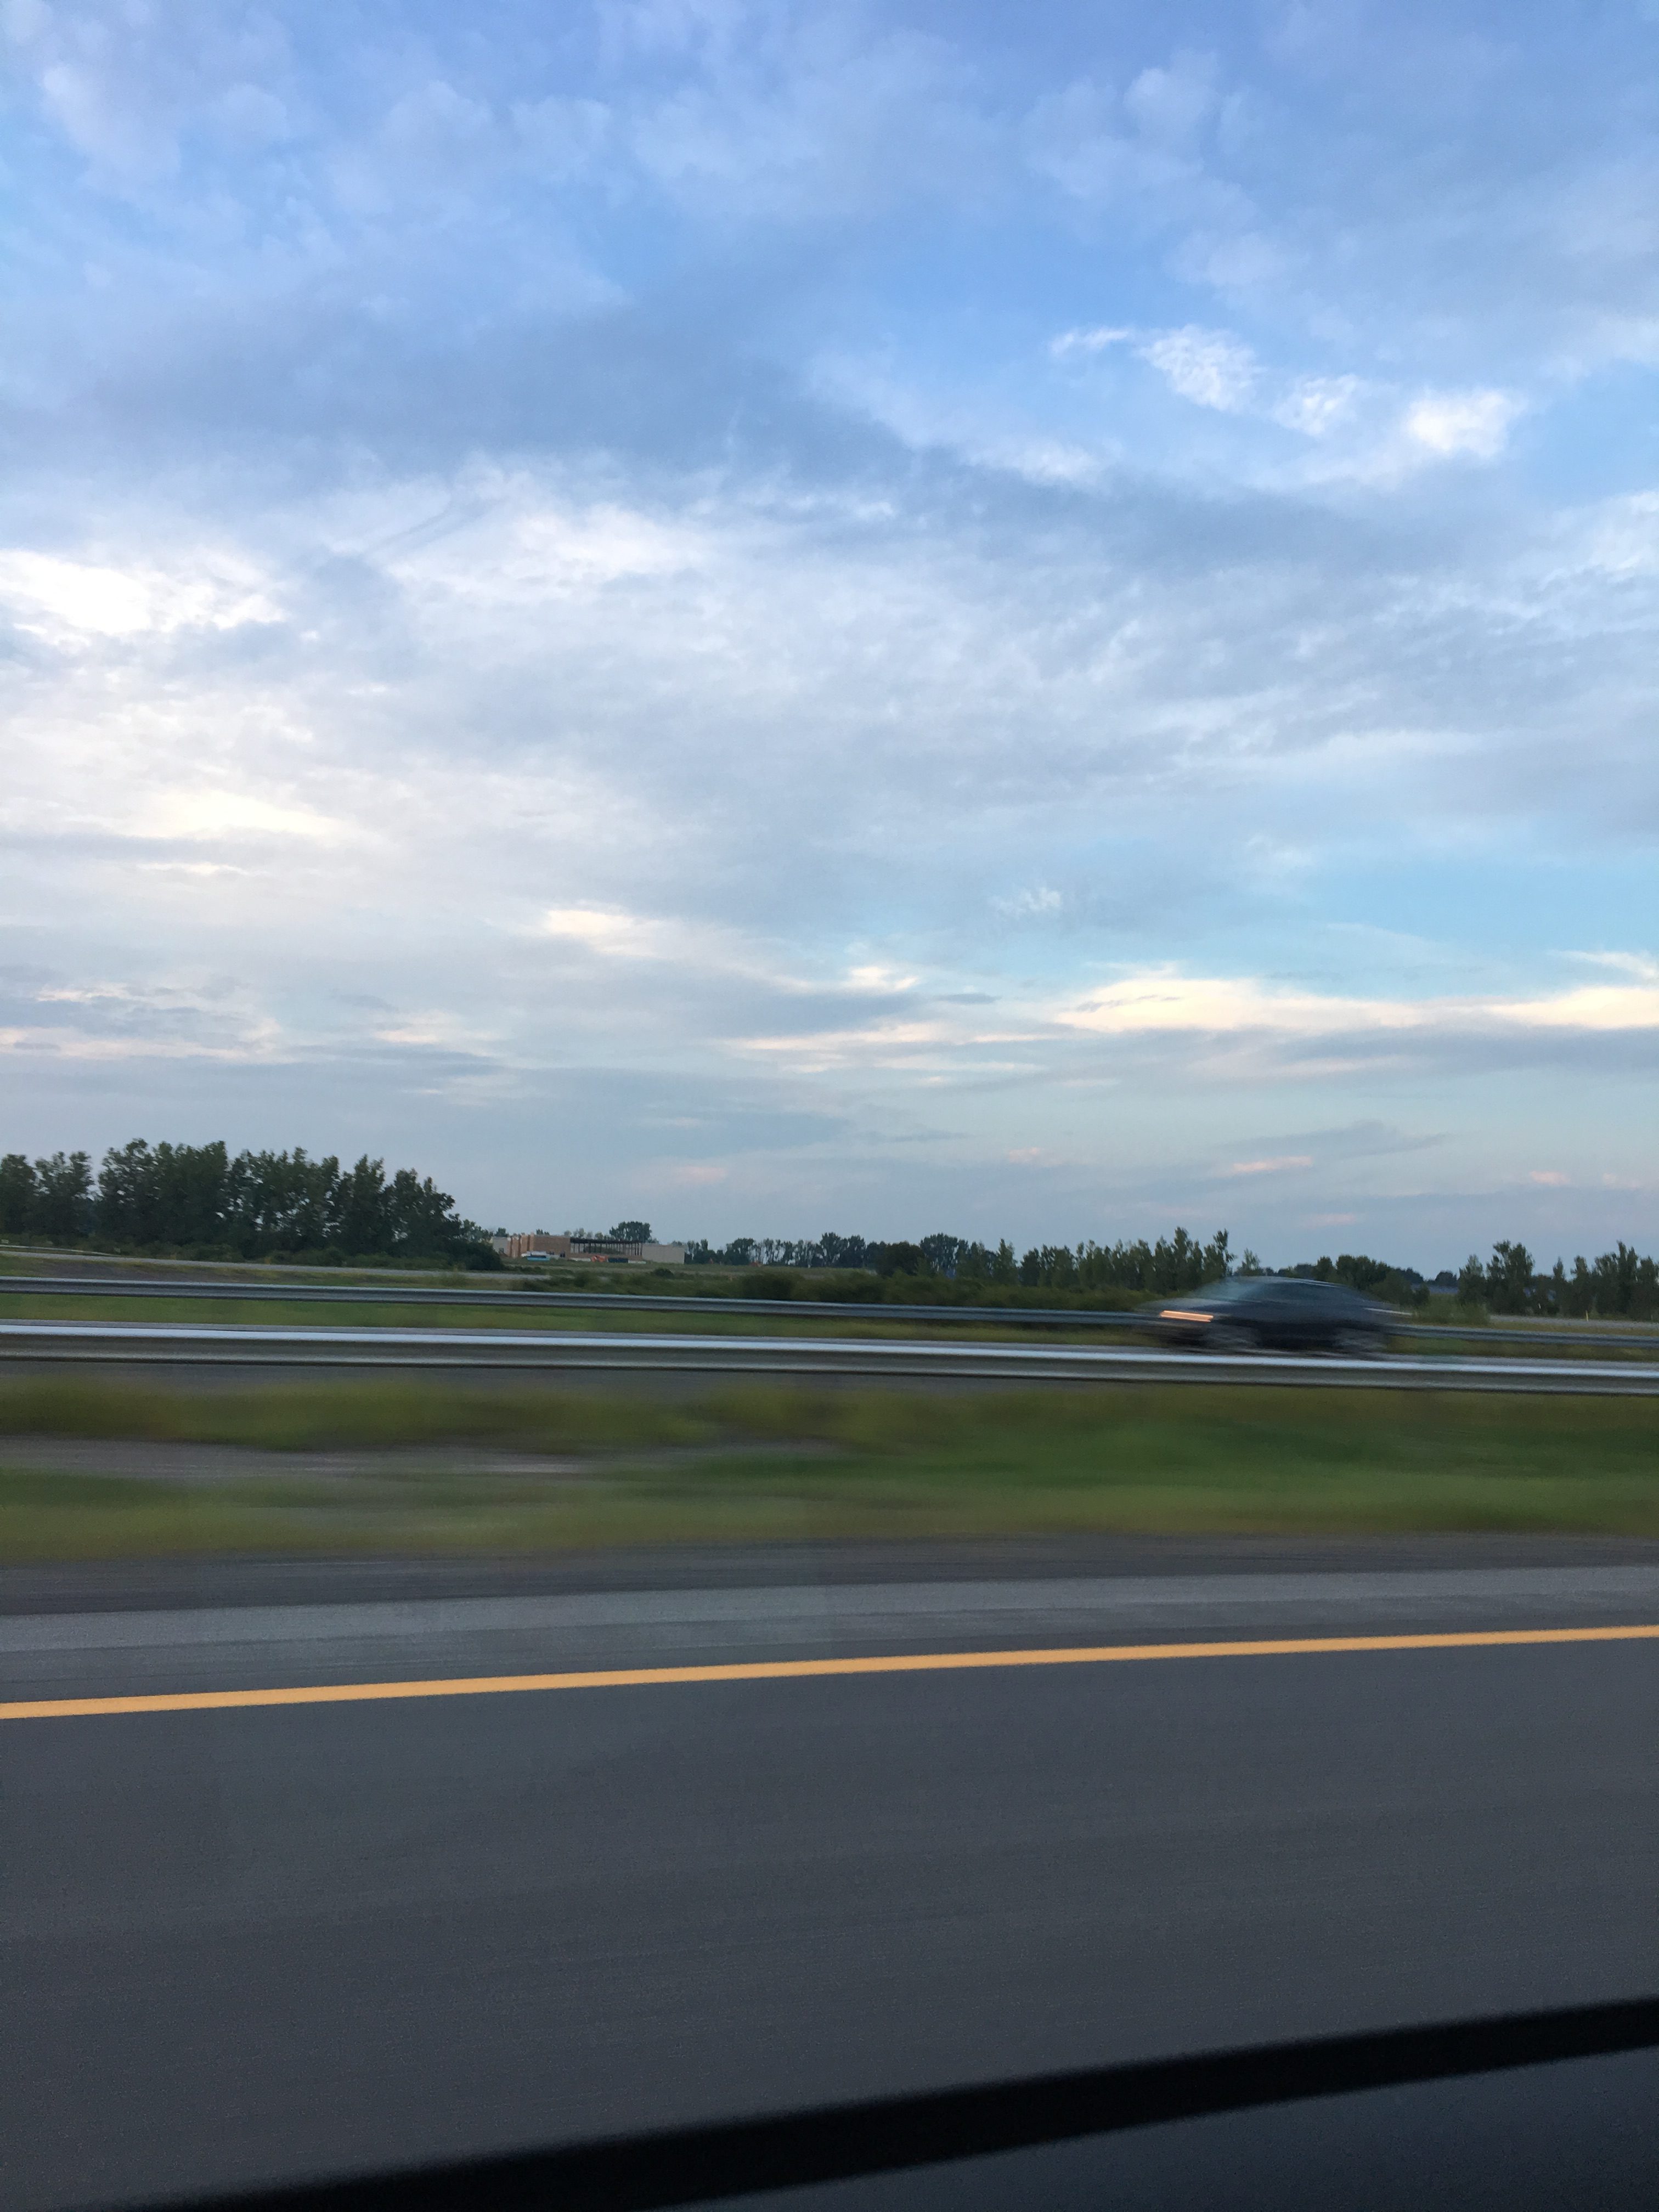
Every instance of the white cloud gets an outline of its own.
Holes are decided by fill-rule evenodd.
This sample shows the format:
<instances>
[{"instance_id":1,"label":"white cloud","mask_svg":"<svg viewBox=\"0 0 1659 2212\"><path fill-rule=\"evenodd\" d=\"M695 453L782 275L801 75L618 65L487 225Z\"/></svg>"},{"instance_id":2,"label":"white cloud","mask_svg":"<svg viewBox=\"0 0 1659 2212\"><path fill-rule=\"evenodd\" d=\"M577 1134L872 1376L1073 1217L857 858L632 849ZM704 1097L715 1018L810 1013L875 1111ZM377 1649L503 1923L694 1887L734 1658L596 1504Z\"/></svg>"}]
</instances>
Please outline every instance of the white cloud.
<instances>
[{"instance_id":1,"label":"white cloud","mask_svg":"<svg viewBox=\"0 0 1659 2212\"><path fill-rule=\"evenodd\" d=\"M1066 1067L1079 1037L1177 1048L1180 1064L1209 1081L1245 1051L1252 1080L1306 1082L1373 1066L1478 1051L1494 1043L1524 1049L1527 1038L1659 1037L1659 991L1637 988L1558 994L1547 998L1348 996L1274 986L1250 975L1194 976L1162 969L1124 978L1079 999L1056 1000L1032 992L1005 991L990 1022L972 1001L983 994L949 992L923 978L905 978L902 988L921 991L921 1008L859 1021L731 1031L726 1047L805 1072L903 1069L967 1075ZM1221 1172L1231 1178L1311 1170L1316 1156L1297 1152L1237 1161ZM695 953L665 948L652 956L702 969ZM1231 1061L1216 1062L1218 1045L1235 1054Z\"/></svg>"},{"instance_id":2,"label":"white cloud","mask_svg":"<svg viewBox=\"0 0 1659 2212\"><path fill-rule=\"evenodd\" d=\"M666 578L708 562L709 543L690 518L667 520L612 501L569 501L531 472L480 466L465 470L451 487L434 487L429 496L436 523L393 538L382 556L387 573L412 587L434 587L455 599L503 608L526 608L556 599L580 599L630 580ZM342 515L343 532L356 538L374 526L369 515L356 507Z\"/></svg>"},{"instance_id":3,"label":"white cloud","mask_svg":"<svg viewBox=\"0 0 1659 2212\"><path fill-rule=\"evenodd\" d=\"M1080 327L1061 333L1050 342L1049 351L1055 359L1095 355L1123 344L1158 371L1177 395L1196 404L1230 413L1243 411L1249 405L1259 380L1258 366L1251 349L1231 333L1188 325L1176 329L1148 331L1118 326Z\"/></svg>"},{"instance_id":4,"label":"white cloud","mask_svg":"<svg viewBox=\"0 0 1659 2212\"><path fill-rule=\"evenodd\" d=\"M242 835L298 839L329 846L353 841L362 834L358 826L306 807L281 803L250 791L193 788L147 796L131 826L140 836L210 841Z\"/></svg>"},{"instance_id":5,"label":"white cloud","mask_svg":"<svg viewBox=\"0 0 1659 2212\"><path fill-rule=\"evenodd\" d=\"M1510 428L1525 409L1516 395L1496 388L1459 392L1426 393L1410 404L1402 419L1406 436L1439 458L1466 456L1484 459L1495 459L1504 448Z\"/></svg>"},{"instance_id":6,"label":"white cloud","mask_svg":"<svg viewBox=\"0 0 1659 2212\"><path fill-rule=\"evenodd\" d=\"M1177 398L1247 424L1270 424L1292 431L1320 450L1304 462L1270 459L1257 441L1237 449L1241 475L1261 483L1304 484L1352 481L1382 489L1401 483L1430 463L1461 458L1497 459L1528 404L1517 393L1494 388L1402 395L1396 384L1353 373L1296 374L1264 361L1236 332L1195 325L1159 330L1109 325L1073 327L1049 341L1050 358L1078 365L1121 347L1158 372ZM1610 515L1599 556L1609 566L1643 567L1654 556L1651 517L1627 501L1617 520Z\"/></svg>"},{"instance_id":7,"label":"white cloud","mask_svg":"<svg viewBox=\"0 0 1659 2212\"><path fill-rule=\"evenodd\" d=\"M239 987L198 978L134 984L110 979L42 988L32 994L27 1009L44 1009L45 1017L0 1025L0 1050L44 1070L55 1063L154 1063L204 1066L267 1063L294 1048L277 1021Z\"/></svg>"},{"instance_id":8,"label":"white cloud","mask_svg":"<svg viewBox=\"0 0 1659 2212\"><path fill-rule=\"evenodd\" d=\"M686 953L686 938L672 923L626 913L580 907L548 909L542 921L546 933L551 937L570 940L611 959L663 959Z\"/></svg>"},{"instance_id":9,"label":"white cloud","mask_svg":"<svg viewBox=\"0 0 1659 2212\"><path fill-rule=\"evenodd\" d=\"M1581 963L1606 968L1630 976L1639 981L1659 984L1659 958L1650 953L1622 951L1581 951L1567 953L1566 957Z\"/></svg>"},{"instance_id":10,"label":"white cloud","mask_svg":"<svg viewBox=\"0 0 1659 2212\"><path fill-rule=\"evenodd\" d=\"M1098 353L1115 345L1133 341L1139 334L1130 326L1098 326L1091 328L1078 328L1060 334L1050 342L1049 351L1058 359L1074 353L1091 354Z\"/></svg>"},{"instance_id":11,"label":"white cloud","mask_svg":"<svg viewBox=\"0 0 1659 2212\"><path fill-rule=\"evenodd\" d=\"M1352 418L1363 389L1361 380L1351 374L1331 377L1306 377L1295 380L1273 410L1274 420L1315 440L1325 438L1346 427Z\"/></svg>"},{"instance_id":12,"label":"white cloud","mask_svg":"<svg viewBox=\"0 0 1659 2212\"><path fill-rule=\"evenodd\" d=\"M0 551L0 605L9 605L21 626L60 641L77 635L131 639L143 633L198 626L218 629L279 619L266 584L246 565L233 558L211 568L167 571L147 565L120 567L63 558L15 548Z\"/></svg>"},{"instance_id":13,"label":"white cloud","mask_svg":"<svg viewBox=\"0 0 1659 2212\"><path fill-rule=\"evenodd\" d=\"M1065 905L1064 895L1055 888L1047 885L1038 885L1024 889L1010 896L998 897L993 902L997 910L1017 920L1054 915L1060 912Z\"/></svg>"},{"instance_id":14,"label":"white cloud","mask_svg":"<svg viewBox=\"0 0 1659 2212\"><path fill-rule=\"evenodd\" d=\"M1551 1031L1565 1033L1659 1032L1659 987L1636 985L1583 988L1533 998L1378 998L1320 993L1268 984L1251 976L1195 976L1163 969L1120 980L1055 1014L1060 1024L1111 1036L1167 1033L1219 1036L1260 1035L1310 1041L1358 1036Z\"/></svg>"},{"instance_id":15,"label":"white cloud","mask_svg":"<svg viewBox=\"0 0 1659 2212\"><path fill-rule=\"evenodd\" d=\"M1242 411L1249 404L1257 385L1258 369L1251 349L1230 334L1190 325L1150 338L1139 349L1179 396L1201 406L1228 413Z\"/></svg>"},{"instance_id":16,"label":"white cloud","mask_svg":"<svg viewBox=\"0 0 1659 2212\"><path fill-rule=\"evenodd\" d=\"M1659 574L1659 493L1642 492L1607 500L1583 515L1571 517L1566 532L1574 541L1570 556L1573 565L1598 571L1611 578L1635 578Z\"/></svg>"},{"instance_id":17,"label":"white cloud","mask_svg":"<svg viewBox=\"0 0 1659 2212\"><path fill-rule=\"evenodd\" d=\"M1213 116L1218 102L1216 59L1212 54L1178 53L1167 67L1149 67L1134 78L1124 94L1122 107L1137 128L1150 139L1182 146L1196 139L1203 125Z\"/></svg>"}]
</instances>

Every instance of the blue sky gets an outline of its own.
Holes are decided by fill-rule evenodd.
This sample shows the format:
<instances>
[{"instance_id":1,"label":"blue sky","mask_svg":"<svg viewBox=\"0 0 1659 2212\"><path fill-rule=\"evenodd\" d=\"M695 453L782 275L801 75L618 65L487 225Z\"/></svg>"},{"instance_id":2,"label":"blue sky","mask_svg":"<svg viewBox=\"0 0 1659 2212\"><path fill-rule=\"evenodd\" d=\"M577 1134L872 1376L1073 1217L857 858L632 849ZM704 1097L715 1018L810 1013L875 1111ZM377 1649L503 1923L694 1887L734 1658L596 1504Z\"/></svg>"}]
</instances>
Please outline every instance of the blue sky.
<instances>
[{"instance_id":1,"label":"blue sky","mask_svg":"<svg viewBox=\"0 0 1659 2212\"><path fill-rule=\"evenodd\" d=\"M1437 1267L1516 1232L1545 1255L1659 1240L1659 7L753 5L69 4L6 0L1 104L0 1140L8 1148L213 1135L418 1159L484 1220L550 1227L642 1212L669 1234L957 1231L1034 1241L1221 1225L1278 1261L1347 1247Z\"/></svg>"}]
</instances>

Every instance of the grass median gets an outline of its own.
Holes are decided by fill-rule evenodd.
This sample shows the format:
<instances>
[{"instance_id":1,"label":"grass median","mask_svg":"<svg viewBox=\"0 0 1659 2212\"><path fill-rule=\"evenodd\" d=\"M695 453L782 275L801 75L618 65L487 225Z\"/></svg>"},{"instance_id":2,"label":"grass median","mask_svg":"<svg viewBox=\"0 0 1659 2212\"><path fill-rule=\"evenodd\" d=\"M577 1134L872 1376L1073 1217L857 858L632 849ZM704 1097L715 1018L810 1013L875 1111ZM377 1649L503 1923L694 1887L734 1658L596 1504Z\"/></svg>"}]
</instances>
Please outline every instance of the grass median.
<instances>
[{"instance_id":1,"label":"grass median","mask_svg":"<svg viewBox=\"0 0 1659 2212\"><path fill-rule=\"evenodd\" d=\"M154 1326L352 1330L432 1330L568 1335L600 1331L611 1335L801 1336L853 1339L933 1337L956 1341L990 1340L1097 1343L1121 1340L1083 1313L1074 1326L1010 1322L964 1306L949 1317L918 1322L896 1308L850 1304L831 1315L757 1310L729 1297L701 1300L695 1310L641 1307L632 1313L610 1307L542 1304L532 1299L511 1309L464 1302L400 1304L366 1298L350 1303L99 1294L8 1295L0 1284L0 1320L41 1324L108 1323Z\"/></svg>"},{"instance_id":2,"label":"grass median","mask_svg":"<svg viewBox=\"0 0 1659 2212\"><path fill-rule=\"evenodd\" d=\"M0 1383L0 1558L25 1560L241 1553L331 1555L552 1552L610 1544L781 1538L985 1535L1095 1531L1200 1533L1528 1530L1659 1535L1659 1405L1649 1401L1152 1385L955 1394L732 1385L680 1405L624 1395L371 1379L194 1391L92 1377ZM183 1449L151 1450L134 1472L132 1445Z\"/></svg>"}]
</instances>

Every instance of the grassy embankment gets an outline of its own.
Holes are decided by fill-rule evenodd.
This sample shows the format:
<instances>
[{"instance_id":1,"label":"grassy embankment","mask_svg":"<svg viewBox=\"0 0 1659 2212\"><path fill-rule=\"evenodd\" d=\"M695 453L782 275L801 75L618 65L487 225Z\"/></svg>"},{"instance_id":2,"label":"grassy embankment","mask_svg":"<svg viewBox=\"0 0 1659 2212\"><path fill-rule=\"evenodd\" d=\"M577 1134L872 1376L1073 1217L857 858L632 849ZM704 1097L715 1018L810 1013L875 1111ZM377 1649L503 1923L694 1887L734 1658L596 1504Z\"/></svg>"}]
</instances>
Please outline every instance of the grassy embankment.
<instances>
[{"instance_id":1,"label":"grassy embankment","mask_svg":"<svg viewBox=\"0 0 1659 2212\"><path fill-rule=\"evenodd\" d=\"M667 1310L526 1304L509 1308L436 1301L415 1306L376 1303L371 1291L349 1304L230 1297L55 1293L47 1298L0 1290L0 1319L70 1322L165 1323L221 1327L508 1331L560 1335L604 1331L607 1334L787 1335L853 1339L936 1335L955 1341L1029 1339L1030 1330L963 1309L963 1318L918 1322L895 1310L855 1304L832 1316L757 1312L726 1298L701 1301L696 1310ZM1042 1327L1044 1342L1105 1342L1099 1325L1082 1322L1074 1331L1064 1325Z\"/></svg>"},{"instance_id":2,"label":"grassy embankment","mask_svg":"<svg viewBox=\"0 0 1659 2212\"><path fill-rule=\"evenodd\" d=\"M1097 1530L1191 1532L1523 1529L1659 1534L1659 1403L1635 1400L1507 1398L1310 1389L1130 1388L962 1395L830 1392L747 1386L711 1390L693 1407L533 1389L477 1391L437 1383L360 1380L198 1392L93 1378L0 1382L0 1559L32 1559L221 1553L305 1553L533 1552L597 1544L825 1536L959 1535ZM210 1481L32 1469L29 1437L138 1439L292 1453L292 1472L238 1474L232 1461ZM457 1465L459 1446L489 1449L483 1466ZM354 1455L325 1468L306 1456L326 1449Z\"/></svg>"}]
</instances>

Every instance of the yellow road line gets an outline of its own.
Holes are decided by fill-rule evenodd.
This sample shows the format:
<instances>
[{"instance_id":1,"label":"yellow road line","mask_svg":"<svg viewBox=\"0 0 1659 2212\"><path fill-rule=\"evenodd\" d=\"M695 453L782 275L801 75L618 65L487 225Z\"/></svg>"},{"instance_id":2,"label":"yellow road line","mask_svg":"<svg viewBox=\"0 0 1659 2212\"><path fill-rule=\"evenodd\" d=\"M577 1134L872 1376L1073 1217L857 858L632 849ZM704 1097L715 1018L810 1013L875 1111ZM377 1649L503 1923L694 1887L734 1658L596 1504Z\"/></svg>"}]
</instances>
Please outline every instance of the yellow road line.
<instances>
[{"instance_id":1,"label":"yellow road line","mask_svg":"<svg viewBox=\"0 0 1659 2212\"><path fill-rule=\"evenodd\" d=\"M1567 1628L1078 1647L825 1658L623 1669L82 1698L0 1703L0 1721L430 1698L520 1692L1174 1660L1381 1652L1659 1640L1659 1624Z\"/></svg>"}]
</instances>

